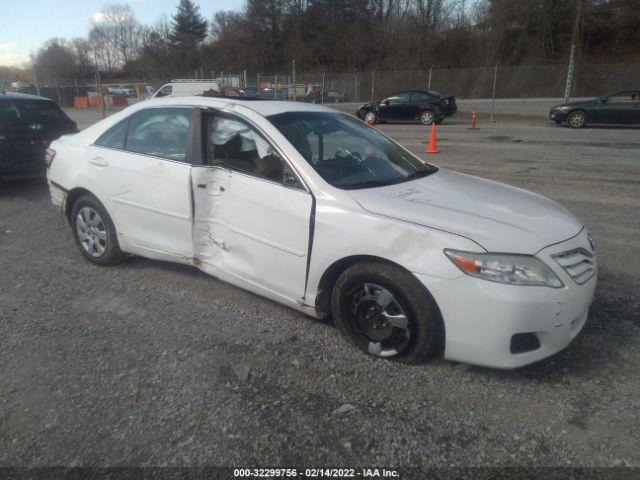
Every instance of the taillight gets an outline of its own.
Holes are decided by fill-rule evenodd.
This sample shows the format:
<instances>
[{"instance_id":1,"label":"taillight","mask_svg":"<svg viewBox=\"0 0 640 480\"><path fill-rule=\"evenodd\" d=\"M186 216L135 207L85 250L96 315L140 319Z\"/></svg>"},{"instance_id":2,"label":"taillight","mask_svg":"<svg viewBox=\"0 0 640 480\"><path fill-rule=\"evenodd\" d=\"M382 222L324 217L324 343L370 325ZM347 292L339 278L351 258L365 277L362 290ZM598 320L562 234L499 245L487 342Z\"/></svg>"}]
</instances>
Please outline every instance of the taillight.
<instances>
[{"instance_id":1,"label":"taillight","mask_svg":"<svg viewBox=\"0 0 640 480\"><path fill-rule=\"evenodd\" d=\"M45 162L48 169L51 165L55 157L56 153L56 151L50 148L46 148L45 158Z\"/></svg>"},{"instance_id":2,"label":"taillight","mask_svg":"<svg viewBox=\"0 0 640 480\"><path fill-rule=\"evenodd\" d=\"M76 123L74 122L63 123L63 128L68 129L76 129L77 127Z\"/></svg>"},{"instance_id":3,"label":"taillight","mask_svg":"<svg viewBox=\"0 0 640 480\"><path fill-rule=\"evenodd\" d=\"M11 124L5 123L1 123L0 121L0 129L8 128L10 125Z\"/></svg>"}]
</instances>

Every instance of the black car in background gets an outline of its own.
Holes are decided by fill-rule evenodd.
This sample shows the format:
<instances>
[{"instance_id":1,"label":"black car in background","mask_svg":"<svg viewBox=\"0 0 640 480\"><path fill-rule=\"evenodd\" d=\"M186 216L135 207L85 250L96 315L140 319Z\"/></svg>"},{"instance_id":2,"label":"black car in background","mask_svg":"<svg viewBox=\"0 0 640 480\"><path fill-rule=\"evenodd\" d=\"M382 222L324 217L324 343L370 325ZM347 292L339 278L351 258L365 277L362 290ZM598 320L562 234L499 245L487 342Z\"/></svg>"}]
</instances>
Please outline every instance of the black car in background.
<instances>
[{"instance_id":1,"label":"black car in background","mask_svg":"<svg viewBox=\"0 0 640 480\"><path fill-rule=\"evenodd\" d=\"M399 121L419 121L424 124L440 123L444 118L456 114L457 108L454 96L445 97L436 92L427 90L405 90L399 91L380 101L364 104L357 110L357 116L361 119L373 123Z\"/></svg>"},{"instance_id":2,"label":"black car in background","mask_svg":"<svg viewBox=\"0 0 640 480\"><path fill-rule=\"evenodd\" d=\"M640 88L624 90L590 100L572 102L556 106L551 109L549 116L557 125L566 122L570 127L580 128L586 125L601 124L640 125Z\"/></svg>"},{"instance_id":3,"label":"black car in background","mask_svg":"<svg viewBox=\"0 0 640 480\"><path fill-rule=\"evenodd\" d=\"M45 152L50 143L64 134L77 133L77 124L65 114L53 100L31 95L0 92L0 175L11 174L44 173L46 169L45 160Z\"/></svg>"}]
</instances>

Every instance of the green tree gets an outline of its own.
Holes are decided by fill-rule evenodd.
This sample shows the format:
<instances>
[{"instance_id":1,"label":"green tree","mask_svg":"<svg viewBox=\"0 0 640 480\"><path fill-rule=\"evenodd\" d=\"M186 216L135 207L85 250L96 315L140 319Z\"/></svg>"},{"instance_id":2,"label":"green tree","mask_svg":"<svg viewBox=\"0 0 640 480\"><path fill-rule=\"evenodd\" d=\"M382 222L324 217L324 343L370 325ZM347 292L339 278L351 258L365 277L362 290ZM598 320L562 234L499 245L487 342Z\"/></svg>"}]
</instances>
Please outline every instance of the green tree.
<instances>
[{"instance_id":1,"label":"green tree","mask_svg":"<svg viewBox=\"0 0 640 480\"><path fill-rule=\"evenodd\" d=\"M180 0L177 8L177 12L172 18L172 39L177 46L186 47L194 47L205 39L207 32L207 21L201 15L199 11L199 7L193 4L191 0Z\"/></svg>"}]
</instances>

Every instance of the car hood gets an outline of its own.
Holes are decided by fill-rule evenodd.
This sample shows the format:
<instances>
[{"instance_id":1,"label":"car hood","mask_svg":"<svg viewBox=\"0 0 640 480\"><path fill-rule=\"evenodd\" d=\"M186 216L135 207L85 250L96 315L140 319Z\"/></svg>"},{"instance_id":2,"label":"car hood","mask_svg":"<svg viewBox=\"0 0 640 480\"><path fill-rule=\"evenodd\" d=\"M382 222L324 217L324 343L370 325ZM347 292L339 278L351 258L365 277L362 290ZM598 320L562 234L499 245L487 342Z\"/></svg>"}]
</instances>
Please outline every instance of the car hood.
<instances>
[{"instance_id":1,"label":"car hood","mask_svg":"<svg viewBox=\"0 0 640 480\"><path fill-rule=\"evenodd\" d=\"M570 102L559 104L553 107L555 109L565 106L572 107L578 107L591 105L596 104L601 102L598 98L595 98L590 100L585 100Z\"/></svg>"},{"instance_id":2,"label":"car hood","mask_svg":"<svg viewBox=\"0 0 640 480\"><path fill-rule=\"evenodd\" d=\"M582 223L569 211L547 198L522 189L444 169L424 178L386 187L349 191L351 195L365 211L461 235L474 241L490 252L533 254L545 247L577 235L583 227Z\"/></svg>"}]
</instances>

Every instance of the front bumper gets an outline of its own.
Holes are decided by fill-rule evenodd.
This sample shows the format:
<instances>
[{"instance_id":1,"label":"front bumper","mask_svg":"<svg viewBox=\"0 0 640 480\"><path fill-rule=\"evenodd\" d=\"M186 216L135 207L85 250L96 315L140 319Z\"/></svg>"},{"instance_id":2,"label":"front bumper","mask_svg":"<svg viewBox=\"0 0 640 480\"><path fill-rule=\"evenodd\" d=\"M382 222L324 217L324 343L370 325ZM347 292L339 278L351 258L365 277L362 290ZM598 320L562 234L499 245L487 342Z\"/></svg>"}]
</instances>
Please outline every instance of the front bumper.
<instances>
[{"instance_id":1,"label":"front bumper","mask_svg":"<svg viewBox=\"0 0 640 480\"><path fill-rule=\"evenodd\" d=\"M550 120L557 122L555 123L560 123L565 122L568 116L568 112L565 112L552 109L549 114L549 115Z\"/></svg>"},{"instance_id":2,"label":"front bumper","mask_svg":"<svg viewBox=\"0 0 640 480\"><path fill-rule=\"evenodd\" d=\"M561 288L519 286L496 283L464 275L452 280L439 279L416 275L430 291L439 306L445 325L445 359L496 368L516 368L541 360L566 348L584 326L597 284L597 272L583 284L577 284L551 256L578 248L590 249L585 229L577 237L541 250L536 256L545 262L566 285ZM539 342L538 346L520 353L512 352L512 341L516 334L533 334Z\"/></svg>"}]
</instances>

